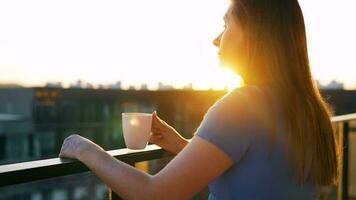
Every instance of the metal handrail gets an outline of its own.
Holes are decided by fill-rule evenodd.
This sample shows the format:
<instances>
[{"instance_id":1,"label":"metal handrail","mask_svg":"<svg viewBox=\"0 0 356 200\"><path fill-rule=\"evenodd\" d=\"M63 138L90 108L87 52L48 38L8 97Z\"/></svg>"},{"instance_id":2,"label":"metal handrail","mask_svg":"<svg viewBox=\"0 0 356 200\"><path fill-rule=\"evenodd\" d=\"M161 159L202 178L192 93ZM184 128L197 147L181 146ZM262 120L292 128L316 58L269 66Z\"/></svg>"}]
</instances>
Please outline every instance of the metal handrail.
<instances>
[{"instance_id":1,"label":"metal handrail","mask_svg":"<svg viewBox=\"0 0 356 200\"><path fill-rule=\"evenodd\" d=\"M331 121L335 123L349 121L356 120L356 113L350 113L352 114L347 114L343 115L335 116L331 118Z\"/></svg>"},{"instance_id":2,"label":"metal handrail","mask_svg":"<svg viewBox=\"0 0 356 200\"><path fill-rule=\"evenodd\" d=\"M40 180L78 173L90 171L87 167L79 161L75 159L59 158L54 158L52 159L48 159L3 165L0 165L0 187ZM156 145L152 144L153 145L148 145L145 149L141 150L122 149L107 151L110 155L128 164L133 165L138 162L161 158L173 155L160 147Z\"/></svg>"}]
</instances>

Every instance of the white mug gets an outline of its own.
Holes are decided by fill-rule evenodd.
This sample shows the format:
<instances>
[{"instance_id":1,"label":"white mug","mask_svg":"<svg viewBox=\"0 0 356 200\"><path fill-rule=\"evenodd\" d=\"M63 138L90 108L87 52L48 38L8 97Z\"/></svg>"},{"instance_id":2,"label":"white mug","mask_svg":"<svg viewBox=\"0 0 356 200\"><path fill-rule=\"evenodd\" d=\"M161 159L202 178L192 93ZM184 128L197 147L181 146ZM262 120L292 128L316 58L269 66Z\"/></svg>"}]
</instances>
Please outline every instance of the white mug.
<instances>
[{"instance_id":1,"label":"white mug","mask_svg":"<svg viewBox=\"0 0 356 200\"><path fill-rule=\"evenodd\" d=\"M128 149L136 149L134 150L142 149L146 148L147 145L151 134L152 116L152 114L146 113L122 113L123 136L124 136L125 143Z\"/></svg>"}]
</instances>

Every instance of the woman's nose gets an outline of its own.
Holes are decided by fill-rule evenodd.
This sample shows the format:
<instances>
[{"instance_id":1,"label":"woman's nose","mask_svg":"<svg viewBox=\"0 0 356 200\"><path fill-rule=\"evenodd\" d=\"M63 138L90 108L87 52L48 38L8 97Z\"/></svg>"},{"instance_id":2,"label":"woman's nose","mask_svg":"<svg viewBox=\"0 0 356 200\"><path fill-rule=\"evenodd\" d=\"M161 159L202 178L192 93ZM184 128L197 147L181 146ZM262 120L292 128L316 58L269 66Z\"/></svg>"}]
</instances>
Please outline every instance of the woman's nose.
<instances>
[{"instance_id":1,"label":"woman's nose","mask_svg":"<svg viewBox=\"0 0 356 200\"><path fill-rule=\"evenodd\" d=\"M221 46L220 45L221 34L218 34L220 35L213 40L213 44L217 47Z\"/></svg>"}]
</instances>

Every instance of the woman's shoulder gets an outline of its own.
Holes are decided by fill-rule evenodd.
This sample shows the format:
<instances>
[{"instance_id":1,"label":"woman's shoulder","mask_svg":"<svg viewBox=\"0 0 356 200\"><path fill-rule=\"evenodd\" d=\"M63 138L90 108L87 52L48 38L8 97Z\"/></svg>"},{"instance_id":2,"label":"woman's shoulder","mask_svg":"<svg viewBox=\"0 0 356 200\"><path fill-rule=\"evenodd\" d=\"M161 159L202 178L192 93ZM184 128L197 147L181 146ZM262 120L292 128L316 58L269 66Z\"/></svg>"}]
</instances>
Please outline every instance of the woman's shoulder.
<instances>
[{"instance_id":1,"label":"woman's shoulder","mask_svg":"<svg viewBox=\"0 0 356 200\"><path fill-rule=\"evenodd\" d=\"M239 119L241 120L245 119L246 120L252 116L253 111L255 107L255 103L257 96L257 91L253 88L249 86L244 86L246 87L236 88L228 92L214 103L209 109L206 115L211 115L215 116L220 119L224 119L226 123L230 119L235 121Z\"/></svg>"},{"instance_id":2,"label":"woman's shoulder","mask_svg":"<svg viewBox=\"0 0 356 200\"><path fill-rule=\"evenodd\" d=\"M265 120L270 118L271 109L274 109L274 105L276 105L274 96L273 98L270 88L264 88L256 86L243 86L245 87L236 88L230 91L221 98L215 102L215 104L209 108L209 113L223 119L227 121L254 122L257 120Z\"/></svg>"},{"instance_id":3,"label":"woman's shoulder","mask_svg":"<svg viewBox=\"0 0 356 200\"><path fill-rule=\"evenodd\" d=\"M255 106L260 103L261 103L261 99L262 101L266 95L265 89L260 87L254 86L244 86L242 87L233 89L228 92L213 105L219 107L222 109L227 109L231 108L230 105L234 108L250 106Z\"/></svg>"}]
</instances>

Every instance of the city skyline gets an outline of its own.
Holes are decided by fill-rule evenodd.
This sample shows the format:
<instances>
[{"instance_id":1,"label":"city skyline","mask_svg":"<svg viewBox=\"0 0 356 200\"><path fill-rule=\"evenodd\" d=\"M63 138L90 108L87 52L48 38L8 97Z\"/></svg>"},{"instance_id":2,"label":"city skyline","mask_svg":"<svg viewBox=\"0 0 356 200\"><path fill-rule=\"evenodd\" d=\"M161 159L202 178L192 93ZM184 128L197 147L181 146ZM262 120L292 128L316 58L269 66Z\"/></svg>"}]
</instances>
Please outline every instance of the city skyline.
<instances>
[{"instance_id":1,"label":"city skyline","mask_svg":"<svg viewBox=\"0 0 356 200\"><path fill-rule=\"evenodd\" d=\"M158 82L155 87L148 87L148 83L142 83L134 85L130 85L124 84L120 81L117 81L113 83L105 84L100 83L96 85L79 79L65 87L61 81L53 81L45 83L44 85L28 87L18 84L0 84L0 89L3 88L64 88L62 89L69 88L92 89L105 89L128 90L182 90L180 89L187 90L230 90L239 87L243 86L243 82L242 80L234 85L226 86L223 88L216 88L210 87L212 88L203 89L195 88L192 82L189 83L183 86L178 88L173 85L168 84L163 82ZM319 89L345 90L355 90L356 88L345 88L344 83L333 80L327 83L322 84L319 80L315 80L317 85Z\"/></svg>"},{"instance_id":2,"label":"city skyline","mask_svg":"<svg viewBox=\"0 0 356 200\"><path fill-rule=\"evenodd\" d=\"M212 41L221 30L222 18L229 1L207 0L168 2L163 0L126 2L108 1L64 1L58 2L37 0L29 2L16 0L14 1L0 1L0 67L1 73L0 84L9 83L21 84L27 87L43 86L48 82L60 81L65 88L79 79L97 86L110 84L120 80L124 88L145 83L148 89L154 89L160 82L182 88L191 83L195 89L219 89L238 84L241 80L228 71L220 70L217 54L217 48L212 45ZM311 69L315 79L324 85L334 80L344 83L345 89L356 89L356 61L352 58L356 42L356 30L349 25L356 17L356 3L351 0L343 0L338 4L317 0L312 1L300 0L306 23Z\"/></svg>"}]
</instances>

